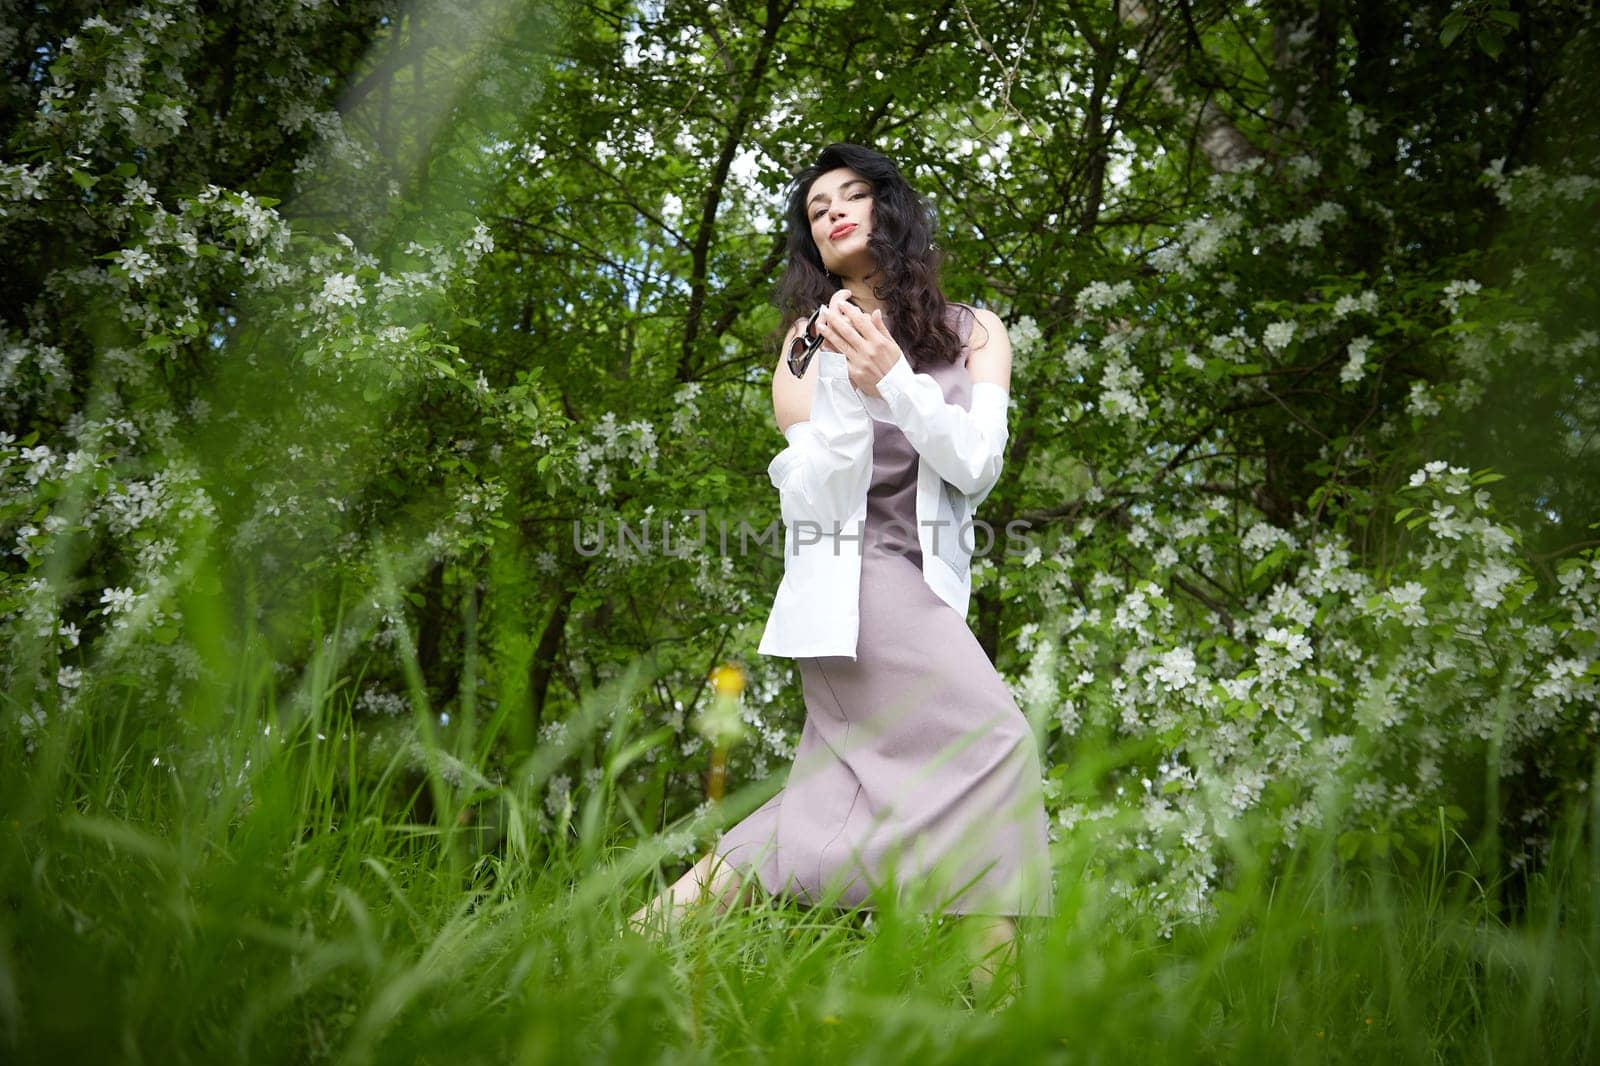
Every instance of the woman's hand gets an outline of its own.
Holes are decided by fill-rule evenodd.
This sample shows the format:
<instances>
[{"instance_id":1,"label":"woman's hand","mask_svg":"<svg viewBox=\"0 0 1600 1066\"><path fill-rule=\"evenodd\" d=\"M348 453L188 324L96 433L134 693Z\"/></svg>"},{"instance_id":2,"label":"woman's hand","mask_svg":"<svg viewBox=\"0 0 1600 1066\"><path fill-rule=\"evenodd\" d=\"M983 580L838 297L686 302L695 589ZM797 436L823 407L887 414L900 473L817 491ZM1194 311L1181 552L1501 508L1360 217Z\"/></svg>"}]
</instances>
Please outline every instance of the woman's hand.
<instances>
[{"instance_id":1,"label":"woman's hand","mask_svg":"<svg viewBox=\"0 0 1600 1066\"><path fill-rule=\"evenodd\" d=\"M904 353L884 323L881 311L866 313L849 301L849 289L840 289L830 300L827 310L820 320L819 327L830 348L844 355L848 364L848 373L852 386L866 395L878 397L876 384Z\"/></svg>"}]
</instances>

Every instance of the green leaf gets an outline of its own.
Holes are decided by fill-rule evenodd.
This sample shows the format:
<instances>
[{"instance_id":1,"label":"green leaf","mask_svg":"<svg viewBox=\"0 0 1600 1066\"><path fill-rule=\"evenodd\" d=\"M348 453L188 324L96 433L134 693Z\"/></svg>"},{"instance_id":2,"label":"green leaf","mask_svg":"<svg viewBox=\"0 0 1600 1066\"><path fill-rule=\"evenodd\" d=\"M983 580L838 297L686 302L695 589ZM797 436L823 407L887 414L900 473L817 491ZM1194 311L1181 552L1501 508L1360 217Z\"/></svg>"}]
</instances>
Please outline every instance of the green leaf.
<instances>
[{"instance_id":1,"label":"green leaf","mask_svg":"<svg viewBox=\"0 0 1600 1066\"><path fill-rule=\"evenodd\" d=\"M1448 48L1467 27L1468 23L1465 17L1458 13L1453 12L1443 20L1439 39L1442 46Z\"/></svg>"},{"instance_id":2,"label":"green leaf","mask_svg":"<svg viewBox=\"0 0 1600 1066\"><path fill-rule=\"evenodd\" d=\"M1484 28L1477 31L1476 40L1480 50L1493 59L1498 59L1500 54L1503 50L1504 44L1503 39L1499 34L1488 28Z\"/></svg>"},{"instance_id":3,"label":"green leaf","mask_svg":"<svg viewBox=\"0 0 1600 1066\"><path fill-rule=\"evenodd\" d=\"M1267 571L1281 562L1287 554L1285 549L1280 547L1273 550L1253 567L1250 576L1252 582L1256 580Z\"/></svg>"}]
</instances>

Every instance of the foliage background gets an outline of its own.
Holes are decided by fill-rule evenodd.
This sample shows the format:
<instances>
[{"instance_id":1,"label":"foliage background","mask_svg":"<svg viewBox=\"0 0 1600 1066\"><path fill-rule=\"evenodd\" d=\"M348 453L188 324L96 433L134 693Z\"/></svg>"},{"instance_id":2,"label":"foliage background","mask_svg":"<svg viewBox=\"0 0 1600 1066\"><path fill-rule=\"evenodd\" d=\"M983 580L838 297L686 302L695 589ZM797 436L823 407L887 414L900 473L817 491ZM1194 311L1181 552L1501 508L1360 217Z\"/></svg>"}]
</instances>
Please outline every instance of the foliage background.
<instances>
[{"instance_id":1,"label":"foliage background","mask_svg":"<svg viewBox=\"0 0 1600 1066\"><path fill-rule=\"evenodd\" d=\"M984 519L1030 522L1033 550L980 563L969 622L1037 727L1057 845L1098 841L1084 870L1165 933L1209 915L1236 871L1228 826L1259 816L1285 858L1306 828L1333 825L1341 856L1420 855L1450 831L1503 848L1514 870L1549 858L1552 816L1586 791L1596 743L1597 515L1596 130L1585 77L1597 61L1594 13L1578 3L937 4L715 3L608 5L175 2L2 4L0 374L6 742L18 830L49 813L25 791L90 736L104 761L52 780L52 804L127 817L132 785L253 803L246 736L288 736L338 706L346 804L398 824L472 823L469 859L552 859L599 817L616 845L664 832L669 872L702 850L707 739L697 729L717 663L739 661L749 674L731 779L777 787L804 713L791 663L753 653L782 566L774 551L718 552L716 529L765 528L777 512L763 469L781 444L768 399L782 184L828 140L865 142L889 154L938 207L947 294L1000 312L1016 344L1010 453ZM702 511L711 536L680 554L577 551L594 529L692 532ZM623 704L646 740L618 759L625 718L588 722L585 702L631 678Z\"/></svg>"}]
</instances>

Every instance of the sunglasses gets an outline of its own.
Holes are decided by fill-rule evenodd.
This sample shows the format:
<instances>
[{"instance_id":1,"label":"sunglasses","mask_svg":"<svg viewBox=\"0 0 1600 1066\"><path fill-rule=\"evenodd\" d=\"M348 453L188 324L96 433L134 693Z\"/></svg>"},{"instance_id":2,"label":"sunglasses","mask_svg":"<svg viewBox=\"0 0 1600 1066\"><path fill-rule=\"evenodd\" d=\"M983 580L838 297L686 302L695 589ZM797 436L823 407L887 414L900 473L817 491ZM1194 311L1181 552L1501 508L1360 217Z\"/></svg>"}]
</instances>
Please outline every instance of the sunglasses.
<instances>
[{"instance_id":1,"label":"sunglasses","mask_svg":"<svg viewBox=\"0 0 1600 1066\"><path fill-rule=\"evenodd\" d=\"M821 345L823 338L817 326L818 320L826 305L820 305L808 318L804 330L792 341L787 354L789 367L796 378L803 376L812 358ZM853 297L847 297L848 302L859 308L859 302Z\"/></svg>"},{"instance_id":2,"label":"sunglasses","mask_svg":"<svg viewBox=\"0 0 1600 1066\"><path fill-rule=\"evenodd\" d=\"M810 315L803 330L791 343L788 353L788 364L793 375L798 378L803 376L811 359L822 343L823 338L818 329L817 324L824 307L820 305Z\"/></svg>"}]
</instances>

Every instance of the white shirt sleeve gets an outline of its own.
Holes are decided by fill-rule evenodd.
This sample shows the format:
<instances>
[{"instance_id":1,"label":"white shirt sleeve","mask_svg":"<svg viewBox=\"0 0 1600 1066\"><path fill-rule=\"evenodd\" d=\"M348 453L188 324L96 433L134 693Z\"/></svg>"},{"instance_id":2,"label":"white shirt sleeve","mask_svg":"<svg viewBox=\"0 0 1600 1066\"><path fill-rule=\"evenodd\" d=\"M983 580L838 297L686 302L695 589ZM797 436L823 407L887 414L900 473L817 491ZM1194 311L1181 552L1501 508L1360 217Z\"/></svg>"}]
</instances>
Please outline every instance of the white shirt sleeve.
<instances>
[{"instance_id":1,"label":"white shirt sleeve","mask_svg":"<svg viewBox=\"0 0 1600 1066\"><path fill-rule=\"evenodd\" d=\"M1001 472L1008 435L1009 391L987 380L971 383L970 411L945 400L942 387L932 375L914 372L903 354L876 385L897 426L943 479L965 493L982 499L993 487Z\"/></svg>"},{"instance_id":2,"label":"white shirt sleeve","mask_svg":"<svg viewBox=\"0 0 1600 1066\"><path fill-rule=\"evenodd\" d=\"M847 364L842 354L824 350L817 353L818 372L809 419L792 424L784 433L789 444L768 463L768 477L779 490L781 511L786 524L806 519L829 531L849 517L870 484L873 437L871 419L848 378Z\"/></svg>"}]
</instances>

